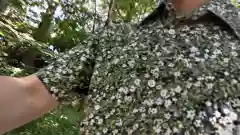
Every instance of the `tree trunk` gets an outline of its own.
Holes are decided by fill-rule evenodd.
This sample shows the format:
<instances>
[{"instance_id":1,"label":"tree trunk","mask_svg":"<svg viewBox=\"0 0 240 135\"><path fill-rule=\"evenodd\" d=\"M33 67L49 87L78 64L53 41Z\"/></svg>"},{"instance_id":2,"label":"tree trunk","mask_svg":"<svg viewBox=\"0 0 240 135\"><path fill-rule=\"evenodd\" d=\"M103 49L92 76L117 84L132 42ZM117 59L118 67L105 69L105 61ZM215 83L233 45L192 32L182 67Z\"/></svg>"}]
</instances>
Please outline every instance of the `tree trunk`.
<instances>
[{"instance_id":1,"label":"tree trunk","mask_svg":"<svg viewBox=\"0 0 240 135\"><path fill-rule=\"evenodd\" d=\"M114 11L116 3L116 0L111 0L109 4L108 16L107 20L105 24L105 26L109 26L112 25L112 20L114 15Z\"/></svg>"},{"instance_id":2,"label":"tree trunk","mask_svg":"<svg viewBox=\"0 0 240 135\"><path fill-rule=\"evenodd\" d=\"M39 25L39 26L33 34L34 39L38 41L45 42L48 40L51 30L52 26L53 28L53 22L52 24L53 18L53 16L55 11L57 7L57 5L55 6L49 6L49 8L45 11L47 12L42 15L42 20L40 24Z\"/></svg>"},{"instance_id":3,"label":"tree trunk","mask_svg":"<svg viewBox=\"0 0 240 135\"><path fill-rule=\"evenodd\" d=\"M8 4L7 0L0 0L0 11L1 13L5 11L7 9L8 5Z\"/></svg>"}]
</instances>

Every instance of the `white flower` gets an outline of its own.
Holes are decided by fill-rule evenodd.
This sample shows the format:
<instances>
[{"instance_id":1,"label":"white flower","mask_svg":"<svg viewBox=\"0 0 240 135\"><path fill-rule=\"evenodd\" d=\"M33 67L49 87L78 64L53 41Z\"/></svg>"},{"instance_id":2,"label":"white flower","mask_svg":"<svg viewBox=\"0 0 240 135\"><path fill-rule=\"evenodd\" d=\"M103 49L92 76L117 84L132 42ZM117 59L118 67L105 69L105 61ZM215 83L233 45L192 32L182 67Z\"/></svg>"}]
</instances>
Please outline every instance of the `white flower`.
<instances>
[{"instance_id":1,"label":"white flower","mask_svg":"<svg viewBox=\"0 0 240 135\"><path fill-rule=\"evenodd\" d=\"M81 58L81 62L82 60L83 62L87 60L86 57L82 56Z\"/></svg>"},{"instance_id":2,"label":"white flower","mask_svg":"<svg viewBox=\"0 0 240 135\"><path fill-rule=\"evenodd\" d=\"M213 83L207 83L207 87L208 89L212 89L213 87Z\"/></svg>"},{"instance_id":3,"label":"white flower","mask_svg":"<svg viewBox=\"0 0 240 135\"><path fill-rule=\"evenodd\" d=\"M161 85L157 85L156 88L158 90L162 89L162 86Z\"/></svg>"},{"instance_id":4,"label":"white flower","mask_svg":"<svg viewBox=\"0 0 240 135\"><path fill-rule=\"evenodd\" d=\"M141 58L143 59L141 60L147 60L147 57L145 56Z\"/></svg>"},{"instance_id":5,"label":"white flower","mask_svg":"<svg viewBox=\"0 0 240 135\"><path fill-rule=\"evenodd\" d=\"M104 127L103 132L105 135L108 131L108 129L106 128L105 129Z\"/></svg>"},{"instance_id":6,"label":"white flower","mask_svg":"<svg viewBox=\"0 0 240 135\"><path fill-rule=\"evenodd\" d=\"M139 79L135 79L134 83L136 86L140 86L141 80Z\"/></svg>"},{"instance_id":7,"label":"white flower","mask_svg":"<svg viewBox=\"0 0 240 135\"><path fill-rule=\"evenodd\" d=\"M238 56L238 53L234 51L230 53L233 55L231 56L236 56L234 57Z\"/></svg>"},{"instance_id":8,"label":"white flower","mask_svg":"<svg viewBox=\"0 0 240 135\"><path fill-rule=\"evenodd\" d=\"M99 110L100 108L100 106L99 105L95 105L94 109L95 107L95 110Z\"/></svg>"},{"instance_id":9,"label":"white flower","mask_svg":"<svg viewBox=\"0 0 240 135\"><path fill-rule=\"evenodd\" d=\"M160 93L160 94L163 98L167 96L168 91L165 89L163 89Z\"/></svg>"},{"instance_id":10,"label":"white flower","mask_svg":"<svg viewBox=\"0 0 240 135\"><path fill-rule=\"evenodd\" d=\"M118 58L117 58L113 60L113 63L116 64L120 61Z\"/></svg>"},{"instance_id":11,"label":"white flower","mask_svg":"<svg viewBox=\"0 0 240 135\"><path fill-rule=\"evenodd\" d=\"M125 88L121 87L117 90L121 93L125 90L123 89Z\"/></svg>"},{"instance_id":12,"label":"white flower","mask_svg":"<svg viewBox=\"0 0 240 135\"><path fill-rule=\"evenodd\" d=\"M145 107L140 107L139 110L139 112L145 112L146 111Z\"/></svg>"},{"instance_id":13,"label":"white flower","mask_svg":"<svg viewBox=\"0 0 240 135\"><path fill-rule=\"evenodd\" d=\"M194 119L195 115L195 110L191 110L187 111L187 116L186 117L192 120Z\"/></svg>"},{"instance_id":14,"label":"white flower","mask_svg":"<svg viewBox=\"0 0 240 135\"><path fill-rule=\"evenodd\" d=\"M171 117L171 114L167 113L165 113L164 116L168 121Z\"/></svg>"},{"instance_id":15,"label":"white flower","mask_svg":"<svg viewBox=\"0 0 240 135\"><path fill-rule=\"evenodd\" d=\"M157 106L158 105L162 105L163 103L163 99L159 97L156 101Z\"/></svg>"},{"instance_id":16,"label":"white flower","mask_svg":"<svg viewBox=\"0 0 240 135\"><path fill-rule=\"evenodd\" d=\"M169 63L168 67L169 66L170 67L174 67L174 64L173 63Z\"/></svg>"},{"instance_id":17,"label":"white flower","mask_svg":"<svg viewBox=\"0 0 240 135\"><path fill-rule=\"evenodd\" d=\"M205 104L209 107L213 106L211 105L213 104L209 101L205 101L207 102Z\"/></svg>"},{"instance_id":18,"label":"white flower","mask_svg":"<svg viewBox=\"0 0 240 135\"><path fill-rule=\"evenodd\" d=\"M226 115L230 114L230 110L227 108L223 108L223 113Z\"/></svg>"},{"instance_id":19,"label":"white flower","mask_svg":"<svg viewBox=\"0 0 240 135\"><path fill-rule=\"evenodd\" d=\"M218 54L222 54L221 50L217 49L215 50L214 50L213 54L218 55Z\"/></svg>"},{"instance_id":20,"label":"white flower","mask_svg":"<svg viewBox=\"0 0 240 135\"><path fill-rule=\"evenodd\" d=\"M135 61L133 60L129 61L128 60L128 64L132 69L134 67L135 63Z\"/></svg>"},{"instance_id":21,"label":"white flower","mask_svg":"<svg viewBox=\"0 0 240 135\"><path fill-rule=\"evenodd\" d=\"M130 96L125 96L124 99L125 101L130 102L132 101L132 97Z\"/></svg>"},{"instance_id":22,"label":"white flower","mask_svg":"<svg viewBox=\"0 0 240 135\"><path fill-rule=\"evenodd\" d=\"M229 74L226 70L224 73L225 76L229 76Z\"/></svg>"},{"instance_id":23,"label":"white flower","mask_svg":"<svg viewBox=\"0 0 240 135\"><path fill-rule=\"evenodd\" d=\"M218 42L213 43L214 46L219 47L221 44Z\"/></svg>"},{"instance_id":24,"label":"white flower","mask_svg":"<svg viewBox=\"0 0 240 135\"><path fill-rule=\"evenodd\" d=\"M198 52L200 50L194 46L190 48L190 51L193 53Z\"/></svg>"},{"instance_id":25,"label":"white flower","mask_svg":"<svg viewBox=\"0 0 240 135\"><path fill-rule=\"evenodd\" d=\"M215 111L214 114L215 117L217 118L221 117L221 113L219 111Z\"/></svg>"},{"instance_id":26,"label":"white flower","mask_svg":"<svg viewBox=\"0 0 240 135\"><path fill-rule=\"evenodd\" d=\"M147 73L145 74L144 75L145 78L149 78L150 76L151 75Z\"/></svg>"},{"instance_id":27,"label":"white flower","mask_svg":"<svg viewBox=\"0 0 240 135\"><path fill-rule=\"evenodd\" d=\"M172 101L170 100L166 100L164 104L165 107L168 108L172 105Z\"/></svg>"},{"instance_id":28,"label":"white flower","mask_svg":"<svg viewBox=\"0 0 240 135\"><path fill-rule=\"evenodd\" d=\"M201 124L201 120L196 120L195 119L194 124L196 127L201 127L202 123Z\"/></svg>"},{"instance_id":29,"label":"white flower","mask_svg":"<svg viewBox=\"0 0 240 135\"><path fill-rule=\"evenodd\" d=\"M158 113L157 112L157 109L155 108L150 108L149 111L149 113L154 114Z\"/></svg>"},{"instance_id":30,"label":"white flower","mask_svg":"<svg viewBox=\"0 0 240 135\"><path fill-rule=\"evenodd\" d=\"M182 90L183 89L179 86L178 86L173 90L177 93L180 93Z\"/></svg>"},{"instance_id":31,"label":"white flower","mask_svg":"<svg viewBox=\"0 0 240 135\"><path fill-rule=\"evenodd\" d=\"M176 33L174 29L170 29L168 32L169 34L174 35L176 34L174 33Z\"/></svg>"},{"instance_id":32,"label":"white flower","mask_svg":"<svg viewBox=\"0 0 240 135\"><path fill-rule=\"evenodd\" d=\"M233 79L232 82L232 84L237 84L239 82L235 79Z\"/></svg>"},{"instance_id":33,"label":"white flower","mask_svg":"<svg viewBox=\"0 0 240 135\"><path fill-rule=\"evenodd\" d=\"M214 54L210 56L213 60L214 59L218 56Z\"/></svg>"},{"instance_id":34,"label":"white flower","mask_svg":"<svg viewBox=\"0 0 240 135\"><path fill-rule=\"evenodd\" d=\"M198 81L194 84L196 87L200 87L201 83L202 82Z\"/></svg>"},{"instance_id":35,"label":"white flower","mask_svg":"<svg viewBox=\"0 0 240 135\"><path fill-rule=\"evenodd\" d=\"M159 134L161 132L161 128L160 127L156 127L154 126L153 128L155 132Z\"/></svg>"},{"instance_id":36,"label":"white flower","mask_svg":"<svg viewBox=\"0 0 240 135\"><path fill-rule=\"evenodd\" d=\"M229 58L225 58L223 59L224 63L228 63L229 62Z\"/></svg>"},{"instance_id":37,"label":"white flower","mask_svg":"<svg viewBox=\"0 0 240 135\"><path fill-rule=\"evenodd\" d=\"M129 90L131 92L135 92L136 91L136 87L135 86L131 86Z\"/></svg>"},{"instance_id":38,"label":"white flower","mask_svg":"<svg viewBox=\"0 0 240 135\"><path fill-rule=\"evenodd\" d=\"M100 126L103 122L103 119L99 118L101 119L98 119L98 123Z\"/></svg>"},{"instance_id":39,"label":"white flower","mask_svg":"<svg viewBox=\"0 0 240 135\"><path fill-rule=\"evenodd\" d=\"M137 113L138 111L138 109L134 108L133 111L133 113Z\"/></svg>"},{"instance_id":40,"label":"white flower","mask_svg":"<svg viewBox=\"0 0 240 135\"><path fill-rule=\"evenodd\" d=\"M178 72L174 72L174 76L177 77L181 76L181 72L177 71Z\"/></svg>"},{"instance_id":41,"label":"white flower","mask_svg":"<svg viewBox=\"0 0 240 135\"><path fill-rule=\"evenodd\" d=\"M148 80L148 86L152 88L156 86L156 84L155 80Z\"/></svg>"},{"instance_id":42,"label":"white flower","mask_svg":"<svg viewBox=\"0 0 240 135\"><path fill-rule=\"evenodd\" d=\"M133 126L133 130L136 130L139 126L139 124L134 124Z\"/></svg>"},{"instance_id":43,"label":"white flower","mask_svg":"<svg viewBox=\"0 0 240 135\"><path fill-rule=\"evenodd\" d=\"M116 126L122 126L122 124L123 124L121 119L120 119L116 121Z\"/></svg>"}]
</instances>

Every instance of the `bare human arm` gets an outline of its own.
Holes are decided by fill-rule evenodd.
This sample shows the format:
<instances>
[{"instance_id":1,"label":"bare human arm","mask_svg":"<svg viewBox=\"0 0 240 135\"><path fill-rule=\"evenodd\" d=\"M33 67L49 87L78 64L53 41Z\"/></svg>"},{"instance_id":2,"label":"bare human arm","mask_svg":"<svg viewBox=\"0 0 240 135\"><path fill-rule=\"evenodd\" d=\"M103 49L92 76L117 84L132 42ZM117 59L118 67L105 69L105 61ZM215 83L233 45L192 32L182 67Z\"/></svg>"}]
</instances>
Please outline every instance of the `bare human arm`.
<instances>
[{"instance_id":1,"label":"bare human arm","mask_svg":"<svg viewBox=\"0 0 240 135\"><path fill-rule=\"evenodd\" d=\"M32 75L25 77L21 78L17 78L4 76L0 76L0 134L7 132L13 129L23 125L41 116L49 111L58 105L58 103L49 93L45 87L41 82L36 75Z\"/></svg>"}]
</instances>

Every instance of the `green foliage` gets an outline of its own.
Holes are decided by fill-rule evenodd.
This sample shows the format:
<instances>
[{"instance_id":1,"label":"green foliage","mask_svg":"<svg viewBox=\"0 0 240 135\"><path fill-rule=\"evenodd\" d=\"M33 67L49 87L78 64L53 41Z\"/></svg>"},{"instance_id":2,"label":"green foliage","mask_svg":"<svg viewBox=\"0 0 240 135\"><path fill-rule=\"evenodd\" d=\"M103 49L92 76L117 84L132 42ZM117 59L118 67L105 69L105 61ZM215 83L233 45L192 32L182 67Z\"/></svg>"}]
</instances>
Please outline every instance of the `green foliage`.
<instances>
[{"instance_id":1,"label":"green foliage","mask_svg":"<svg viewBox=\"0 0 240 135\"><path fill-rule=\"evenodd\" d=\"M62 106L52 111L48 114L47 114L43 117L29 123L24 126L14 130L4 135L77 135L78 133L79 128L78 127L80 116L78 112L73 107L69 106Z\"/></svg>"},{"instance_id":2,"label":"green foliage","mask_svg":"<svg viewBox=\"0 0 240 135\"><path fill-rule=\"evenodd\" d=\"M238 0L232 0L232 2L236 7L240 8L240 2L239 4Z\"/></svg>"}]
</instances>

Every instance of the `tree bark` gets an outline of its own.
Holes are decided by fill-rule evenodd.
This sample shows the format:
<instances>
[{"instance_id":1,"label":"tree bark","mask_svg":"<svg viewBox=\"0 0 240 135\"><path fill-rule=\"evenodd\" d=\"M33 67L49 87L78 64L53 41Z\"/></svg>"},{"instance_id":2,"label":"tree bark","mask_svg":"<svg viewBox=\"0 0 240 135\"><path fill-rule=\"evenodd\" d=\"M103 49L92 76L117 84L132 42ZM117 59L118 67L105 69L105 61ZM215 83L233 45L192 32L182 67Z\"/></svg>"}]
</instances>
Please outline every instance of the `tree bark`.
<instances>
[{"instance_id":1,"label":"tree bark","mask_svg":"<svg viewBox=\"0 0 240 135\"><path fill-rule=\"evenodd\" d=\"M108 16L107 20L105 24L105 26L111 26L112 25L113 13L115 8L116 2L116 0L111 0L109 4Z\"/></svg>"},{"instance_id":2,"label":"tree bark","mask_svg":"<svg viewBox=\"0 0 240 135\"><path fill-rule=\"evenodd\" d=\"M57 7L57 5L55 6L49 6L45 13L42 16L42 20L40 24L39 25L39 26L33 34L34 39L38 41L45 42L47 41L52 27L53 27L53 23L52 22L54 13Z\"/></svg>"},{"instance_id":3,"label":"tree bark","mask_svg":"<svg viewBox=\"0 0 240 135\"><path fill-rule=\"evenodd\" d=\"M0 11L1 13L5 11L7 9L8 5L8 4L7 0L0 0Z\"/></svg>"}]
</instances>

